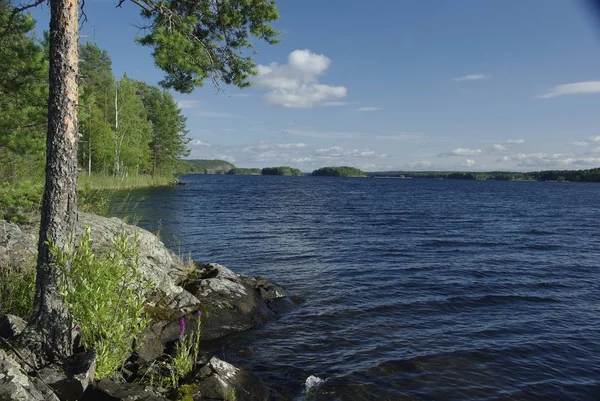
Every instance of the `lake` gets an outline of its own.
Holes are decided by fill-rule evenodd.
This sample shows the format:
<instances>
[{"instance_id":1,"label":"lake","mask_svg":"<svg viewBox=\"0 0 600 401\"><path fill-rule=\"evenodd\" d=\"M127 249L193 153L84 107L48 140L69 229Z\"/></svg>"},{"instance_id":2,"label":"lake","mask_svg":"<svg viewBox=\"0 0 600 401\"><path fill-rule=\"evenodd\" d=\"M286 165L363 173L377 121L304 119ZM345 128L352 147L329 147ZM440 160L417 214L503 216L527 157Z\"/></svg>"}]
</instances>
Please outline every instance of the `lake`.
<instances>
[{"instance_id":1,"label":"lake","mask_svg":"<svg viewBox=\"0 0 600 401\"><path fill-rule=\"evenodd\" d=\"M287 288L302 301L299 307L263 328L232 336L213 348L218 357L256 373L286 400L600 400L600 184L310 177L196 175L180 177L185 186L136 190L116 196L112 206L114 214L138 216L140 226L159 232L162 240L177 253L202 262L218 262L241 274L267 277ZM317 388L304 395L305 381L311 374L325 381Z\"/></svg>"}]
</instances>

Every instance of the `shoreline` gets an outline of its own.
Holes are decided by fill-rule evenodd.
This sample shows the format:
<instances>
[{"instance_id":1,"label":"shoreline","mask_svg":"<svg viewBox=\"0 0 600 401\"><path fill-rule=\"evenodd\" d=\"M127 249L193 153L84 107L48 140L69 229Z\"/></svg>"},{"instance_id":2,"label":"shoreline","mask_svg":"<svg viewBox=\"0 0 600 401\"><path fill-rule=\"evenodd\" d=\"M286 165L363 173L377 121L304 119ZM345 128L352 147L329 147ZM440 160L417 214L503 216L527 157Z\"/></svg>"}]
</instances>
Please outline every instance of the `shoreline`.
<instances>
[{"instance_id":1,"label":"shoreline","mask_svg":"<svg viewBox=\"0 0 600 401\"><path fill-rule=\"evenodd\" d=\"M242 370L216 357L210 349L203 350L203 341L220 340L230 335L260 327L296 307L296 301L284 288L266 279L238 274L221 265L191 261L185 264L152 233L139 227L127 224L116 218L109 218L80 212L76 231L79 235L86 226L91 227L94 252L101 253L114 236L114 232L123 232L132 237L136 231L140 239L139 255L141 272L144 278L150 281L157 295L148 299L146 313L151 319L151 323L143 333L145 340L136 346L122 373L127 380L123 382L104 379L91 381L81 397L72 397L68 399L119 399L119 393L154 394L153 400L166 400L183 391L195 399L228 400L231 394L237 394L237 401L248 399L269 400L276 396L255 373ZM171 360L169 356L178 340L182 319L188 320L186 335L192 334L199 310L203 310L199 360L197 367L173 388L139 384L148 370ZM38 220L23 226L0 220L0 253L7 255L6 260L0 259L0 266L25 266L35 258ZM0 376L7 365L18 366L22 377L8 383L0 383L0 399L9 387L26 383L30 390L36 387L35 376L39 372L31 372L6 350L5 354L0 353ZM52 367L58 377L63 374L61 366ZM0 335L8 341L17 336L15 331L10 339L0 331ZM23 328L26 324L21 318L10 316L11 321L21 320ZM63 391L57 381L55 392ZM243 394L254 394L253 398L246 398Z\"/></svg>"}]
</instances>

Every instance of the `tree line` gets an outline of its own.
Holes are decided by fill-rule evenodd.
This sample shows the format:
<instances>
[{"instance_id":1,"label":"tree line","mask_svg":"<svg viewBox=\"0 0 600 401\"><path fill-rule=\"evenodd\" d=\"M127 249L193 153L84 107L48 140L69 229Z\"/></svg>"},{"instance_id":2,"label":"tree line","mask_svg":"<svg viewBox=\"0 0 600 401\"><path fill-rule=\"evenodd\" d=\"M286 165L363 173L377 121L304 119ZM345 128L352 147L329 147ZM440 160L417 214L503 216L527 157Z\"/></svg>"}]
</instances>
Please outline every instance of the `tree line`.
<instances>
[{"instance_id":1,"label":"tree line","mask_svg":"<svg viewBox=\"0 0 600 401\"><path fill-rule=\"evenodd\" d=\"M177 172L180 157L188 155L186 120L172 95L167 90L130 78L126 75L119 78L113 74L111 56L91 41L79 46L79 73L78 134L79 150L77 156L78 171L90 174L112 175L116 177L141 174L150 174L156 176L167 176ZM0 181L14 181L26 178L41 179L44 170L48 107L49 37L37 38L34 33L35 23L29 14L17 14L13 19L11 28L0 40ZM0 0L0 26L7 26L11 14L8 0Z\"/></svg>"},{"instance_id":2,"label":"tree line","mask_svg":"<svg viewBox=\"0 0 600 401\"><path fill-rule=\"evenodd\" d=\"M600 168L592 168L594 169L576 170L549 170L533 172L504 172L500 171L484 172L464 172L442 171L396 171L374 172L367 173L369 177L396 177L419 178L446 179L473 180L525 181L557 181L561 182L565 181L574 182L600 182Z\"/></svg>"}]
</instances>

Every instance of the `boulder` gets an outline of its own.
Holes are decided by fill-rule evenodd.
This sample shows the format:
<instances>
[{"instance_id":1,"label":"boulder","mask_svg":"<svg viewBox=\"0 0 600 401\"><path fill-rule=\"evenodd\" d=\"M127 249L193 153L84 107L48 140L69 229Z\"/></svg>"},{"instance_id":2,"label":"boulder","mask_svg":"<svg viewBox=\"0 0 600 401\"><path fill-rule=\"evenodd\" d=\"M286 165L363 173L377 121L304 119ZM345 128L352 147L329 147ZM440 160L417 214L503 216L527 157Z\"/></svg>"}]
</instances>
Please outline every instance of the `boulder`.
<instances>
[{"instance_id":1,"label":"boulder","mask_svg":"<svg viewBox=\"0 0 600 401\"><path fill-rule=\"evenodd\" d=\"M199 370L195 380L197 384L194 394L192 394L193 400L256 401L267 401L270 397L270 390L264 384L259 377L249 372L241 370L232 365L213 356L206 365Z\"/></svg>"},{"instance_id":2,"label":"boulder","mask_svg":"<svg viewBox=\"0 0 600 401\"><path fill-rule=\"evenodd\" d=\"M265 279L248 277L236 274L226 267L218 264L203 264L195 262L195 270L190 273L187 279L179 284L185 289L162 309L162 321L155 324L148 334L150 339L160 338L164 345L177 339L179 335L179 318L185 317L187 333L196 327L197 311L203 311L202 326L202 340L210 340L220 338L233 333L259 327L274 319L281 313L294 307L295 303L284 288Z\"/></svg>"},{"instance_id":3,"label":"boulder","mask_svg":"<svg viewBox=\"0 0 600 401\"><path fill-rule=\"evenodd\" d=\"M186 276L185 266L180 263L179 259L172 251L168 250L158 238L148 231L125 223L117 218L108 218L86 213L78 212L77 234L81 235L86 226L90 226L91 230L93 249L100 252L109 248L114 237L114 233L124 231L132 237L137 230L140 244L139 248L140 264L143 274L152 284L154 288L168 297L173 297L181 292L182 288L176 285L176 281L182 279ZM37 238L39 231L39 216L34 216L29 224L19 225L0 220L0 268L7 268L15 266L28 266L34 264L37 251Z\"/></svg>"},{"instance_id":4,"label":"boulder","mask_svg":"<svg viewBox=\"0 0 600 401\"><path fill-rule=\"evenodd\" d=\"M95 372L97 355L95 349L89 351L73 355L63 360L60 365L52 364L43 368L37 372L37 377L53 389L55 393L61 401L75 401L80 399L93 380Z\"/></svg>"},{"instance_id":5,"label":"boulder","mask_svg":"<svg viewBox=\"0 0 600 401\"><path fill-rule=\"evenodd\" d=\"M87 390L82 396L81 401L167 401L167 399L157 395L152 387L133 383L117 383L113 381L105 379L103 379L96 382L91 386Z\"/></svg>"},{"instance_id":6,"label":"boulder","mask_svg":"<svg viewBox=\"0 0 600 401\"><path fill-rule=\"evenodd\" d=\"M9 340L17 336L24 330L26 326L26 322L21 318L17 316L8 314L0 317L0 338L3 338Z\"/></svg>"},{"instance_id":7,"label":"boulder","mask_svg":"<svg viewBox=\"0 0 600 401\"><path fill-rule=\"evenodd\" d=\"M49 388L44 388L45 385L38 379L29 377L21 367L20 364L10 357L5 351L0 349L0 400L7 401L42 401L46 400L53 401L58 401L58 399Z\"/></svg>"},{"instance_id":8,"label":"boulder","mask_svg":"<svg viewBox=\"0 0 600 401\"><path fill-rule=\"evenodd\" d=\"M17 266L24 268L35 265L37 250L37 231L35 231L35 227L30 225L22 226L2 220L0 220L0 269L5 268L13 268Z\"/></svg>"}]
</instances>

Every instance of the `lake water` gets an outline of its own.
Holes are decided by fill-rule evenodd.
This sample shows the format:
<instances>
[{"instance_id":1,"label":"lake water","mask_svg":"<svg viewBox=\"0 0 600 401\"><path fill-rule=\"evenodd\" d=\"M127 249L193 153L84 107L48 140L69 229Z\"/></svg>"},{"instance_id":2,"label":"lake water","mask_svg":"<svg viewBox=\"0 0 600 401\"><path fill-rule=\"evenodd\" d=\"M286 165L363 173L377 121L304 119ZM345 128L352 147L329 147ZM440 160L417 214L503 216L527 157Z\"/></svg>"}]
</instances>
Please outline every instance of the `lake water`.
<instances>
[{"instance_id":1,"label":"lake water","mask_svg":"<svg viewBox=\"0 0 600 401\"><path fill-rule=\"evenodd\" d=\"M350 179L346 178L200 175L181 177L186 186L132 191L124 208L113 205L115 213L137 215L141 226L156 231L159 226L162 240L174 250L202 262L220 262L238 273L265 276L286 287L303 301L298 308L265 327L230 337L215 347L219 357L258 374L286 400L600 400L600 184L382 179ZM308 394L304 394L305 380L312 374L325 382Z\"/></svg>"}]
</instances>

